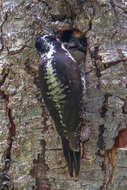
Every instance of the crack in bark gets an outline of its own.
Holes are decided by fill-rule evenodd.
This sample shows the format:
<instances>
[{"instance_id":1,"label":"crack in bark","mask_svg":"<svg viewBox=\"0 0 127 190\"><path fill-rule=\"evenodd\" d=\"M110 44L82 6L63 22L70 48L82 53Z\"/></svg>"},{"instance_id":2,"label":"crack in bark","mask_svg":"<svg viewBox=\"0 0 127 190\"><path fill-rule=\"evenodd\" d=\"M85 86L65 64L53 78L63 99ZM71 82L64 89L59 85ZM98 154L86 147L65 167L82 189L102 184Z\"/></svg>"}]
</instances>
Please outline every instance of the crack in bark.
<instances>
[{"instance_id":1,"label":"crack in bark","mask_svg":"<svg viewBox=\"0 0 127 190\"><path fill-rule=\"evenodd\" d=\"M120 28L125 29L120 23L119 14L118 12L117 14L116 7L119 8L121 7L117 7L119 6L115 4L114 1L115 0L110 0L111 7L113 11L115 20L116 20L114 24L116 25L114 26L119 26ZM123 12L126 14L127 14L127 12Z\"/></svg>"},{"instance_id":2,"label":"crack in bark","mask_svg":"<svg viewBox=\"0 0 127 190\"><path fill-rule=\"evenodd\" d=\"M98 55L99 47L95 47L93 58L94 58L94 63L96 70L96 75L98 78L98 80L101 76L100 70L97 64Z\"/></svg>"},{"instance_id":3,"label":"crack in bark","mask_svg":"<svg viewBox=\"0 0 127 190\"><path fill-rule=\"evenodd\" d=\"M105 124L99 126L99 132L97 144L98 148L99 148L98 153L99 157L101 155L100 152L100 151L105 149L105 145L103 137L104 132L105 128L104 129L104 125Z\"/></svg>"},{"instance_id":4,"label":"crack in bark","mask_svg":"<svg viewBox=\"0 0 127 190\"><path fill-rule=\"evenodd\" d=\"M120 59L118 60L104 63L104 69L102 70L107 70L105 69L112 67L110 66L114 66L120 63L120 62L124 62L127 61L127 59Z\"/></svg>"},{"instance_id":5,"label":"crack in bark","mask_svg":"<svg viewBox=\"0 0 127 190\"><path fill-rule=\"evenodd\" d=\"M106 93L104 96L104 100L100 113L102 118L105 118L105 115L108 109L107 108L108 102L108 98L113 95L109 94L111 93Z\"/></svg>"},{"instance_id":6,"label":"crack in bark","mask_svg":"<svg viewBox=\"0 0 127 190\"><path fill-rule=\"evenodd\" d=\"M94 52L90 52L91 56L91 61L93 58L93 62L92 60L94 67L95 65L95 73L97 77L98 80L96 81L98 81L97 88L100 88L100 83L101 71L98 64L97 65L97 60L101 59L100 58L98 55L99 48L97 45L94 49Z\"/></svg>"},{"instance_id":7,"label":"crack in bark","mask_svg":"<svg viewBox=\"0 0 127 190\"><path fill-rule=\"evenodd\" d=\"M99 127L99 135L97 144L99 148L98 152L98 156L99 155L104 157L104 162L102 164L102 169L104 172L104 182L100 189L101 190L106 190L107 188L107 187L109 180L109 174L110 176L108 165L107 151L106 150L104 154L103 152L104 155L101 154L101 150L104 151L105 149L105 144L103 136L104 132L105 129L104 124L100 126ZM108 102L108 98L113 95L110 95L112 94L106 93L104 96L105 100L104 98L104 102L102 106L100 114L101 114L101 117L105 119L105 115L108 110L107 108Z\"/></svg>"},{"instance_id":8,"label":"crack in bark","mask_svg":"<svg viewBox=\"0 0 127 190\"><path fill-rule=\"evenodd\" d=\"M124 55L121 49L117 49L117 52L119 56L119 57L120 58L115 61L106 62L102 65L104 65L104 69L110 68L112 66L119 64L121 62L126 62L127 60L127 59Z\"/></svg>"},{"instance_id":9,"label":"crack in bark","mask_svg":"<svg viewBox=\"0 0 127 190\"><path fill-rule=\"evenodd\" d=\"M2 52L4 48L3 39L3 26L7 20L8 18L8 13L6 11L4 21L2 23L0 27L0 37L2 48L1 46L0 53Z\"/></svg>"},{"instance_id":10,"label":"crack in bark","mask_svg":"<svg viewBox=\"0 0 127 190\"><path fill-rule=\"evenodd\" d=\"M50 190L51 188L48 177L47 178L46 173L48 169L48 167L46 163L45 157L45 153L46 149L45 151L46 144L45 140L41 140L42 153L40 154L38 154L38 159L33 161L33 168L30 173L33 178L35 178L35 187L34 185L33 190L40 190L44 189L46 190Z\"/></svg>"},{"instance_id":11,"label":"crack in bark","mask_svg":"<svg viewBox=\"0 0 127 190\"><path fill-rule=\"evenodd\" d=\"M105 150L105 145L103 137L104 132L105 128L104 125L105 124L99 126L99 132L97 145L99 149L98 151L98 155L101 156L103 156L101 154L101 150ZM112 95L108 94L107 92L104 96L104 101L102 106L99 111L102 118L105 118L105 115L108 109L107 108L108 101L108 97Z\"/></svg>"},{"instance_id":12,"label":"crack in bark","mask_svg":"<svg viewBox=\"0 0 127 190\"><path fill-rule=\"evenodd\" d=\"M8 189L8 185L9 185L10 178L8 174L9 168L10 170L11 158L11 151L15 135L16 135L16 126L13 119L12 114L12 112L10 108L8 108L9 100L9 96L4 93L5 92L0 91L0 93L2 97L5 101L6 112L9 120L10 122L10 127L8 127L9 132L8 137L7 143L8 143L7 149L5 151L4 155L5 161L4 166L1 172L0 177L0 190L3 190ZM8 75L9 74L6 74L3 79L3 80L0 84L0 86L5 83L4 82L5 80Z\"/></svg>"},{"instance_id":13,"label":"crack in bark","mask_svg":"<svg viewBox=\"0 0 127 190\"><path fill-rule=\"evenodd\" d=\"M116 7L122 10L124 14L127 14L127 11L125 6L117 5L116 6Z\"/></svg>"},{"instance_id":14,"label":"crack in bark","mask_svg":"<svg viewBox=\"0 0 127 190\"><path fill-rule=\"evenodd\" d=\"M9 51L9 48L7 46L8 55L15 55L20 53L26 48L32 48L32 47L25 45L23 45L20 49L12 51Z\"/></svg>"},{"instance_id":15,"label":"crack in bark","mask_svg":"<svg viewBox=\"0 0 127 190\"><path fill-rule=\"evenodd\" d=\"M107 190L109 182L109 178L110 174L109 171L108 158L108 153L106 150L104 158L104 172L105 170L104 178L104 182L100 189L101 190Z\"/></svg>"},{"instance_id":16,"label":"crack in bark","mask_svg":"<svg viewBox=\"0 0 127 190\"><path fill-rule=\"evenodd\" d=\"M6 111L7 114L10 122L10 125L8 139L8 146L6 150L4 155L5 159L5 161L4 168L3 168L1 173L0 190L3 190L8 187L9 182L10 178L8 174L9 168L10 168L11 160L11 152L12 146L16 132L16 126L13 120L12 113L11 109L9 108L8 107L9 100L9 96L5 95L2 91L3 97L5 99Z\"/></svg>"},{"instance_id":17,"label":"crack in bark","mask_svg":"<svg viewBox=\"0 0 127 190\"><path fill-rule=\"evenodd\" d=\"M41 189L50 190L51 188L51 184L50 186L49 180L47 176L47 172L49 168L47 164L46 163L45 157L45 153L47 150L50 151L54 151L55 149L54 150L52 149L46 149L46 143L44 139L44 136L42 135L42 139L43 138L40 143L42 148L41 154L38 154L38 158L35 160L33 160L33 167L30 172L31 175L34 179L35 177L35 187L34 185L33 190L43 190ZM42 133L43 135L44 133L44 132L48 130L49 125L47 123L48 118L49 120L49 115L47 111L47 109L44 104L42 100L41 104L42 106L42 114L43 120L42 122L44 127L43 128ZM59 149L57 149L55 150L59 151Z\"/></svg>"},{"instance_id":18,"label":"crack in bark","mask_svg":"<svg viewBox=\"0 0 127 190\"><path fill-rule=\"evenodd\" d=\"M114 14L114 18L115 16L116 20L115 24L117 25L119 23L119 19L116 11L116 6L114 2L114 0L110 0L110 4L113 12Z\"/></svg>"},{"instance_id":19,"label":"crack in bark","mask_svg":"<svg viewBox=\"0 0 127 190\"><path fill-rule=\"evenodd\" d=\"M119 136L120 132L123 130L123 131L127 129L126 128L124 129L121 130L121 131L120 130L118 135L115 139L114 144L112 148L107 150L105 150L104 161L104 173L105 171L104 178L104 182L102 186L101 185L101 190L107 190L108 186L108 185L112 183L112 178L113 180L114 176L115 169L113 160L110 160L112 159L108 156L110 155L112 150L113 150L115 146L115 142L116 140ZM121 113L125 114L127 113L124 113L124 107L126 103L126 100L117 96L119 98L125 103L122 108L123 112ZM108 98L108 97L112 95L108 94L107 95L107 96L105 100L107 100L107 101L103 101L106 103L106 102L108 103ZM109 167L110 163L112 166L112 172L110 175L110 171ZM118 141L119 144L119 142L121 143L122 142L120 138L120 141Z\"/></svg>"},{"instance_id":20,"label":"crack in bark","mask_svg":"<svg viewBox=\"0 0 127 190\"><path fill-rule=\"evenodd\" d=\"M103 137L104 131L104 125L105 124L99 126L99 135L97 144L99 148L99 151L98 151L100 154L100 150L104 150L105 149L105 145ZM108 110L107 106L108 104L108 98L113 95L110 95L112 94L106 93L104 96L104 101L102 106L99 111L101 116L101 117L105 119L105 115Z\"/></svg>"},{"instance_id":21,"label":"crack in bark","mask_svg":"<svg viewBox=\"0 0 127 190\"><path fill-rule=\"evenodd\" d=\"M105 62L101 62L101 65L97 64L95 60L94 63L96 71L97 74L96 74L98 78L98 80L101 76L102 75L101 72L107 69L120 63L121 62L126 62L127 60L127 59L124 55L123 56L121 52L118 52L119 54L120 59L119 59L115 61ZM88 74L94 70L90 70L90 71L85 74ZM94 58L93 55L90 57Z\"/></svg>"}]
</instances>

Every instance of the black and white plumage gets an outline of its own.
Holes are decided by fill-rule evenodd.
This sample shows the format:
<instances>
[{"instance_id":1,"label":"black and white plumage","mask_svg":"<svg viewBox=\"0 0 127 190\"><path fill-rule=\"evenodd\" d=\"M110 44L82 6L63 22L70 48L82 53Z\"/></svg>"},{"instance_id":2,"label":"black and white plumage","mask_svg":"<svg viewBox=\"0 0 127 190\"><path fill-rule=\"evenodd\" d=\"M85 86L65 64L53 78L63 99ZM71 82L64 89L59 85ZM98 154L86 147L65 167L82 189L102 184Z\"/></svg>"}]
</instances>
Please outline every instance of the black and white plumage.
<instances>
[{"instance_id":1,"label":"black and white plumage","mask_svg":"<svg viewBox=\"0 0 127 190\"><path fill-rule=\"evenodd\" d=\"M80 165L80 141L81 121L82 99L82 92L83 92L79 67L75 60L62 44L61 42L51 35L42 35L37 38L35 45L36 48L41 55L42 59L39 68L39 76L41 91L42 96L51 116L55 123L58 134L61 136L63 148L63 152L68 165L70 176L73 176L73 172L75 171L75 176L79 175Z\"/></svg>"}]
</instances>

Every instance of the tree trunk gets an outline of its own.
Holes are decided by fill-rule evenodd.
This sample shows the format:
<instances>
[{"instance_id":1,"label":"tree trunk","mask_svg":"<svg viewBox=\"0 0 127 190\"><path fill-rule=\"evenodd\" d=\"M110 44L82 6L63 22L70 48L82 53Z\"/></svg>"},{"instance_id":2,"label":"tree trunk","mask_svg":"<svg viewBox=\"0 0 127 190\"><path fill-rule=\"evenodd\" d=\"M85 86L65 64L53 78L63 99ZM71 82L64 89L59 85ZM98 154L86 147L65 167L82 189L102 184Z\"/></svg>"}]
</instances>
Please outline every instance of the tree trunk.
<instances>
[{"instance_id":1,"label":"tree trunk","mask_svg":"<svg viewBox=\"0 0 127 190\"><path fill-rule=\"evenodd\" d=\"M127 187L127 173L126 152L119 150L116 159L116 169L114 173L114 180L111 181L112 163L111 158L112 152L116 138L121 130L126 128L127 100L127 15L126 8L127 4L125 0L85 0L25 0L0 0L0 98L0 190L69 190L73 189L78 190L117 190L121 189L125 190ZM40 91L38 87L38 74L37 70L40 60L34 47L35 39L39 34L52 33L59 37L58 33L69 27L75 28L83 32L86 37L88 42L86 59L85 64L86 82L85 109L84 119L85 119L84 133L89 131L89 139L82 147L84 155L81 161L81 170L78 179L70 178L68 174L68 169L62 151L61 141L58 135L51 119L41 98Z\"/></svg>"}]
</instances>

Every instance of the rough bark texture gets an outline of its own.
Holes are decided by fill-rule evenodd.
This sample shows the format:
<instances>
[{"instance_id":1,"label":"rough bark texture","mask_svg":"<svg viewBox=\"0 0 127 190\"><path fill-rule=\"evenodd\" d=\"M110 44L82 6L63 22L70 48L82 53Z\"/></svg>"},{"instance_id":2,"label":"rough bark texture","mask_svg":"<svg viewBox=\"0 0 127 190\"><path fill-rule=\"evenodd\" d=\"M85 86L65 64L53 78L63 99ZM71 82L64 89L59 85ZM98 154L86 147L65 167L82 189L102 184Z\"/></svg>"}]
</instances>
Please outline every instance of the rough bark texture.
<instances>
[{"instance_id":1,"label":"rough bark texture","mask_svg":"<svg viewBox=\"0 0 127 190\"><path fill-rule=\"evenodd\" d=\"M127 187L127 172L126 151L119 151L117 155L117 167L113 184L108 184L107 179L110 177L107 171L110 167L105 164L104 159L106 151L113 146L115 138L121 129L126 128L127 118L127 6L126 0L36 0L0 0L0 190L8 189L13 190L88 190L113 190L125 190ZM85 99L86 105L85 122L85 130L90 132L89 140L85 143L84 148L85 155L81 162L81 172L78 180L69 177L65 161L62 152L60 139L55 129L52 121L44 105L41 101L40 91L37 85L37 68L40 61L33 44L38 34L48 32L56 34L65 27L70 25L86 33L88 41L87 55L85 67L86 71L87 89Z\"/></svg>"}]
</instances>

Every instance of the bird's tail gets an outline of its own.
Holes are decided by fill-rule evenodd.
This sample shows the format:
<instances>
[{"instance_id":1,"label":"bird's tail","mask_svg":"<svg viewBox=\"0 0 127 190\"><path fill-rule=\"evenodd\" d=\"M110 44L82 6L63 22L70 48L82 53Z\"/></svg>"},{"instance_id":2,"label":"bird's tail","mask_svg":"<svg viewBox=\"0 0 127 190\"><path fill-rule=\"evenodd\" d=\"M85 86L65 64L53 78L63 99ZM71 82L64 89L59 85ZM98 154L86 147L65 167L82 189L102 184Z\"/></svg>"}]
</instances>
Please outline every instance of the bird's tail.
<instances>
[{"instance_id":1,"label":"bird's tail","mask_svg":"<svg viewBox=\"0 0 127 190\"><path fill-rule=\"evenodd\" d=\"M69 146L69 142L65 139L62 139L63 151L65 158L67 162L69 173L72 178L73 176L73 169L75 172L75 176L78 176L80 169L80 151L72 151Z\"/></svg>"}]
</instances>

